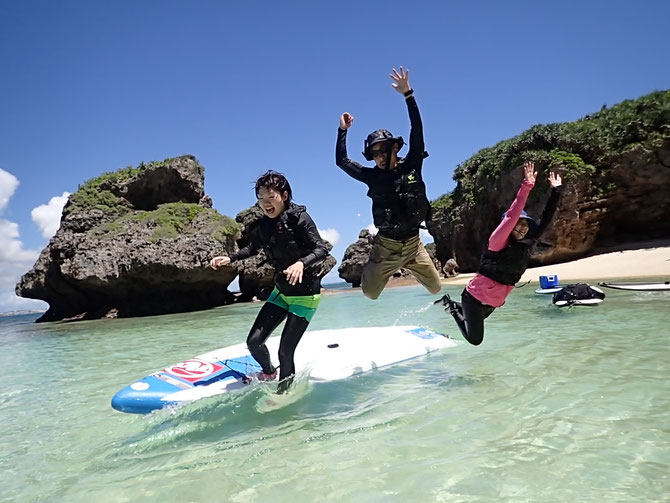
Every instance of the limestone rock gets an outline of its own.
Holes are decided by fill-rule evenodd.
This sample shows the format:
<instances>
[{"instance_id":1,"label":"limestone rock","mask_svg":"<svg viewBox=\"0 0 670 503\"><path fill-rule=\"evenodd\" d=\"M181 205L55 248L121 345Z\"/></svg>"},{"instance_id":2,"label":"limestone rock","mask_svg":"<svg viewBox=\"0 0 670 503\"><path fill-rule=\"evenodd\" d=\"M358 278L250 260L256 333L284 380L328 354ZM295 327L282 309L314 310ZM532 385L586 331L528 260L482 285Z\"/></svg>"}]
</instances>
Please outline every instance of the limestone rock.
<instances>
[{"instance_id":1,"label":"limestone rock","mask_svg":"<svg viewBox=\"0 0 670 503\"><path fill-rule=\"evenodd\" d=\"M351 283L353 287L360 287L363 268L369 256L371 250L374 237L368 229L363 229L359 234L358 240L348 246L345 252L338 270L338 275L346 282Z\"/></svg>"},{"instance_id":2,"label":"limestone rock","mask_svg":"<svg viewBox=\"0 0 670 503\"><path fill-rule=\"evenodd\" d=\"M449 278L458 276L459 272L459 268L457 263L455 259L450 258L441 269L445 277Z\"/></svg>"},{"instance_id":3,"label":"limestone rock","mask_svg":"<svg viewBox=\"0 0 670 503\"><path fill-rule=\"evenodd\" d=\"M552 223L539 240L549 245L535 248L530 266L553 264L577 259L601 249L624 243L664 238L670 235L670 174L670 163L664 164L662 160L670 158L670 138L656 151L650 153L642 147L634 148L624 156L611 160L607 170L599 178L585 177L565 181L560 202ZM455 257L464 272L475 272L488 237L500 220L500 215L511 203L521 182L521 173L512 174L503 184L487 183L482 185L482 196L478 205L462 205L447 218L429 223L429 230L436 240L438 258ZM534 189L537 197L525 206L531 216L539 219L550 192L546 182L539 181Z\"/></svg>"},{"instance_id":4,"label":"limestone rock","mask_svg":"<svg viewBox=\"0 0 670 503\"><path fill-rule=\"evenodd\" d=\"M233 298L227 287L235 276L234 270L213 271L208 264L213 255L233 253L240 228L236 223L211 208L211 199L204 194L204 170L193 156L184 156L108 173L89 181L70 197L63 211L60 228L43 251L32 269L22 277L16 288L17 295L46 301L51 306L39 321L151 315L196 310L232 302Z\"/></svg>"},{"instance_id":5,"label":"limestone rock","mask_svg":"<svg viewBox=\"0 0 670 503\"><path fill-rule=\"evenodd\" d=\"M548 246L539 246L532 255L531 266L552 264L580 258L616 246L667 238L670 232L670 91L657 91L636 100L628 100L572 123L542 125L534 126L520 135L480 151L457 168L454 175L457 184L454 191L432 202L434 218L427 226L436 243L436 255L442 263L455 257L462 272L476 271L483 250L493 229L498 225L501 213L509 207L522 181L522 161L528 159L535 160L538 178L526 206L526 211L535 218L540 217L550 192L546 177L550 169L563 175L562 195L554 220L539 240Z\"/></svg>"}]
</instances>

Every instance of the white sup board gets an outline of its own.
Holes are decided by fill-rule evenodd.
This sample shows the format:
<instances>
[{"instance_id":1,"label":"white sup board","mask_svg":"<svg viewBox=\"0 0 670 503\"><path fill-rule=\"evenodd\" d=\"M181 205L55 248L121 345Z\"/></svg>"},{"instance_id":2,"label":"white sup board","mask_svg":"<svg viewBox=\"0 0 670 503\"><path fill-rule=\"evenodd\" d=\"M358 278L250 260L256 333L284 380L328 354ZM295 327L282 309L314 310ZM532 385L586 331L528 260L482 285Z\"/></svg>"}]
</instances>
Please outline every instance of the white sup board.
<instances>
[{"instance_id":1,"label":"white sup board","mask_svg":"<svg viewBox=\"0 0 670 503\"><path fill-rule=\"evenodd\" d=\"M560 285L548 288L539 288L535 290L536 295L537 294L552 294L561 290L564 286Z\"/></svg>"},{"instance_id":2,"label":"white sup board","mask_svg":"<svg viewBox=\"0 0 670 503\"><path fill-rule=\"evenodd\" d=\"M392 326L313 331L306 332L297 347L295 357L296 373L308 373L310 381L317 382L338 380L414 358L441 349L456 346L456 342L447 336L424 328L413 326ZM146 413L171 405L176 405L245 388L261 368L249 353L245 342L204 354L165 368L133 383L119 391L112 399L112 407L119 411L133 413ZM276 364L280 336L269 337L266 344Z\"/></svg>"},{"instance_id":3,"label":"white sup board","mask_svg":"<svg viewBox=\"0 0 670 503\"><path fill-rule=\"evenodd\" d=\"M613 289L633 291L663 291L667 290L670 291L670 281L663 282L646 282L648 283L640 282L612 283L601 282L599 285L605 287Z\"/></svg>"}]
</instances>

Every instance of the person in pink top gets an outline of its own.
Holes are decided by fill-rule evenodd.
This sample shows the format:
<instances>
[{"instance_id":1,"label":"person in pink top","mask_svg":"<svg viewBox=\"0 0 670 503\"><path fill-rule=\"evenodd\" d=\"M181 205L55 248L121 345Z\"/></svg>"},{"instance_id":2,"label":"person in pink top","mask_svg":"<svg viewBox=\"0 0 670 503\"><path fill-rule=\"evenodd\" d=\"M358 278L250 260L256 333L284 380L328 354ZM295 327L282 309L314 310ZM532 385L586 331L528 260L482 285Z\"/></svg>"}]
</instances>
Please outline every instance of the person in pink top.
<instances>
[{"instance_id":1,"label":"person in pink top","mask_svg":"<svg viewBox=\"0 0 670 503\"><path fill-rule=\"evenodd\" d=\"M482 343L484 335L484 320L497 308L503 305L507 297L528 267L532 248L551 221L556 210L560 194L561 176L550 171L548 179L552 190L539 224L523 210L537 176L533 162L525 162L524 167L524 179L514 201L504 214L500 223L490 236L487 248L482 255L478 272L471 280L463 291L461 303L455 302L447 294L434 303L442 303L453 317L466 340L475 346Z\"/></svg>"}]
</instances>

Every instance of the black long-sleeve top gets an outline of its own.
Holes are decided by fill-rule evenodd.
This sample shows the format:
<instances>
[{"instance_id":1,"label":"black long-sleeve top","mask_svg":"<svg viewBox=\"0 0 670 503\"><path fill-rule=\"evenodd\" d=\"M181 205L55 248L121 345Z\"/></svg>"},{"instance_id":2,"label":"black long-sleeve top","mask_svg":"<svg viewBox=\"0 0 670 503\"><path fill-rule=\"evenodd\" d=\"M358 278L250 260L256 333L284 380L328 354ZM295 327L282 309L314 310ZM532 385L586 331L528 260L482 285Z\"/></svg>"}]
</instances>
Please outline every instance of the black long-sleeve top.
<instances>
[{"instance_id":1,"label":"black long-sleeve top","mask_svg":"<svg viewBox=\"0 0 670 503\"><path fill-rule=\"evenodd\" d=\"M315 265L325 258L329 253L325 242L321 237L315 224L304 206L289 203L288 207L277 218L262 217L250 234L250 244L230 256L232 262L245 259L256 254L262 248L275 269L275 284L281 293L288 296L300 296L316 294L320 292L320 282ZM286 274L282 271L299 260L304 263L304 267L302 283L291 285L286 278Z\"/></svg>"},{"instance_id":2,"label":"black long-sleeve top","mask_svg":"<svg viewBox=\"0 0 670 503\"><path fill-rule=\"evenodd\" d=\"M420 223L428 217L429 205L425 192L425 185L422 178L422 168L423 160L426 156L423 134L423 128L419 110L414 97L410 96L406 101L411 127L409 141L409 150L406 157L400 159L395 170L383 170L377 167L368 168L348 158L346 144L347 130L339 128L336 146L336 165L351 177L366 184L368 188L367 194L372 200L373 221L381 234L390 238L403 240L417 235Z\"/></svg>"},{"instance_id":3,"label":"black long-sleeve top","mask_svg":"<svg viewBox=\"0 0 670 503\"><path fill-rule=\"evenodd\" d=\"M561 193L561 186L557 187L552 187L551 193L543 211L537 230L533 233L532 237L536 239L540 237L550 224L556 211Z\"/></svg>"}]
</instances>

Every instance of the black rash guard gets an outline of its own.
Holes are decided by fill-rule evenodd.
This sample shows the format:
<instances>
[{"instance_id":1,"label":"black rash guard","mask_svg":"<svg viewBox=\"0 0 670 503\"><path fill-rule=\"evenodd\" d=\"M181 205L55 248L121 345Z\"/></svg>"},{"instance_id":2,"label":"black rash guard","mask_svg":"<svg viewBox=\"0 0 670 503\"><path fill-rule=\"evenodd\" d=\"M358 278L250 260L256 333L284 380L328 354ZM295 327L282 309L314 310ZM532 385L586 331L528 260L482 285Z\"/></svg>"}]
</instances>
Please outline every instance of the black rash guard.
<instances>
[{"instance_id":1,"label":"black rash guard","mask_svg":"<svg viewBox=\"0 0 670 503\"><path fill-rule=\"evenodd\" d=\"M351 177L368 185L368 195L372 200L373 220L381 235L398 240L405 240L417 235L422 221L430 218L430 205L427 199L425 185L422 178L422 168L423 160L426 156L421 117L415 100L413 96L406 99L411 126L408 155L400 160L394 170L383 170L377 167L368 168L348 158L346 143L347 130L338 128L338 136L336 146L336 164Z\"/></svg>"},{"instance_id":2,"label":"black rash guard","mask_svg":"<svg viewBox=\"0 0 670 503\"><path fill-rule=\"evenodd\" d=\"M302 296L320 293L320 282L315 265L328 255L328 250L324 241L320 236L316 226L304 207L290 202L286 209L277 218L270 218L264 215L258 222L251 234L250 244L230 256L232 262L245 259L256 254L262 248L275 269L275 284L281 293L288 296ZM282 271L299 260L305 265L304 269L302 283L291 285Z\"/></svg>"}]
</instances>

